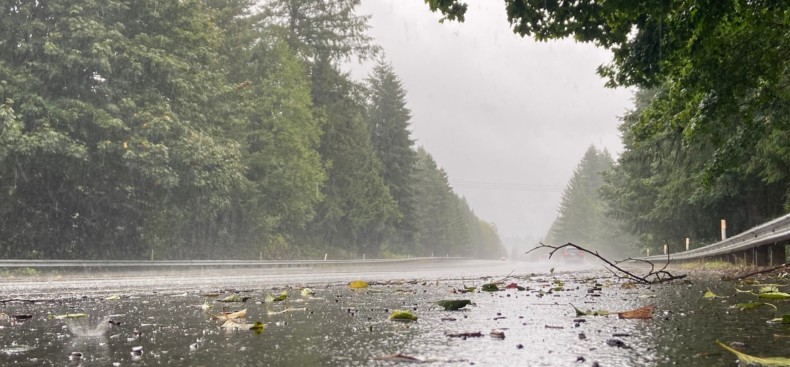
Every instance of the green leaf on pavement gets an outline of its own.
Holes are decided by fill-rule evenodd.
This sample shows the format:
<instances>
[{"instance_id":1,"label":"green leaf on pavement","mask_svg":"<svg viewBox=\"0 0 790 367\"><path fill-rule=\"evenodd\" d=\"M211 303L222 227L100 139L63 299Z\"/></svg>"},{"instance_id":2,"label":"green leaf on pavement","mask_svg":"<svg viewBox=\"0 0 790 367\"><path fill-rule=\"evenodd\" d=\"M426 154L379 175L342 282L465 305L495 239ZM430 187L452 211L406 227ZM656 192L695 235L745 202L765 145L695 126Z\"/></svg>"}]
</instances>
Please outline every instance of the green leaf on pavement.
<instances>
[{"instance_id":1,"label":"green leaf on pavement","mask_svg":"<svg viewBox=\"0 0 790 367\"><path fill-rule=\"evenodd\" d=\"M274 297L274 301L276 302L280 302L285 300L288 296L288 294L287 290L283 290L278 296Z\"/></svg>"},{"instance_id":2,"label":"green leaf on pavement","mask_svg":"<svg viewBox=\"0 0 790 367\"><path fill-rule=\"evenodd\" d=\"M781 300L790 298L790 294L782 292L769 292L767 293L762 293L758 294L758 298L768 299Z\"/></svg>"},{"instance_id":3,"label":"green leaf on pavement","mask_svg":"<svg viewBox=\"0 0 790 367\"><path fill-rule=\"evenodd\" d=\"M762 306L768 306L773 307L776 311L777 307L771 303L759 302L750 301L745 303L740 303L733 306L734 307L742 311L746 311L758 308Z\"/></svg>"},{"instance_id":4,"label":"green leaf on pavement","mask_svg":"<svg viewBox=\"0 0 790 367\"><path fill-rule=\"evenodd\" d=\"M489 292L499 291L499 289L496 284L492 283L487 283L489 284L483 284L481 288L482 291Z\"/></svg>"},{"instance_id":5,"label":"green leaf on pavement","mask_svg":"<svg viewBox=\"0 0 790 367\"><path fill-rule=\"evenodd\" d=\"M239 294L233 294L217 301L220 302L230 303L233 302L245 302L251 297L245 296L243 296Z\"/></svg>"},{"instance_id":6,"label":"green leaf on pavement","mask_svg":"<svg viewBox=\"0 0 790 367\"><path fill-rule=\"evenodd\" d=\"M391 314L389 318L390 320L397 321L415 321L418 319L417 316L414 316L411 311L405 310L394 310Z\"/></svg>"},{"instance_id":7,"label":"green leaf on pavement","mask_svg":"<svg viewBox=\"0 0 790 367\"><path fill-rule=\"evenodd\" d=\"M257 334L259 334L263 332L265 328L265 325L260 321L258 321L248 328Z\"/></svg>"},{"instance_id":8,"label":"green leaf on pavement","mask_svg":"<svg viewBox=\"0 0 790 367\"><path fill-rule=\"evenodd\" d=\"M774 284L767 284L759 288L758 292L759 294L768 293L774 293L779 292L779 288L778 285Z\"/></svg>"},{"instance_id":9,"label":"green leaf on pavement","mask_svg":"<svg viewBox=\"0 0 790 367\"><path fill-rule=\"evenodd\" d=\"M441 300L436 303L447 311L453 311L461 309L467 305L471 304L471 300L465 299L461 300Z\"/></svg>"},{"instance_id":10,"label":"green leaf on pavement","mask_svg":"<svg viewBox=\"0 0 790 367\"><path fill-rule=\"evenodd\" d=\"M736 350L726 345L718 340L715 342L722 348L734 354L738 358L740 362L746 364L751 365L772 366L777 367L790 366L790 358L784 357L758 357L749 355Z\"/></svg>"}]
</instances>

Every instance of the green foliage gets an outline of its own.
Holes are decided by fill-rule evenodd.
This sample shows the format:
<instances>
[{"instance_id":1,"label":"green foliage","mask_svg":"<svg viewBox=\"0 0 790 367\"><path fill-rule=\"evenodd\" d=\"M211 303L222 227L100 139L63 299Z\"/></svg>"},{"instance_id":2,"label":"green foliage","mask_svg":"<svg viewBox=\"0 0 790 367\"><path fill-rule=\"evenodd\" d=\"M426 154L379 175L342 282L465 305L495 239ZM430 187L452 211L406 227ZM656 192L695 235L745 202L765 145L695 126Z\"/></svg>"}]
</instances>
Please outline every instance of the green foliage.
<instances>
[{"instance_id":1,"label":"green foliage","mask_svg":"<svg viewBox=\"0 0 790 367\"><path fill-rule=\"evenodd\" d=\"M604 253L616 253L623 256L623 251L632 247L631 239L623 234L618 221L607 216L607 205L598 192L603 184L603 173L613 168L613 161L607 150L599 151L594 147L590 146L575 170L563 193L557 217L553 223L549 232L546 237L547 243L574 243L582 245L586 248Z\"/></svg>"},{"instance_id":2,"label":"green foliage","mask_svg":"<svg viewBox=\"0 0 790 367\"><path fill-rule=\"evenodd\" d=\"M414 236L417 226L415 212L414 191L411 180L416 160L416 153L413 149L413 141L410 136L409 126L411 115L406 105L406 92L391 65L380 60L367 80L368 92L368 112L371 125L372 143L375 153L382 165L381 175L398 207L398 216L388 225L387 236L391 238L389 245L392 250L403 251L414 242Z\"/></svg>"},{"instance_id":3,"label":"green foliage","mask_svg":"<svg viewBox=\"0 0 790 367\"><path fill-rule=\"evenodd\" d=\"M372 43L372 37L367 34L369 16L356 14L355 9L359 4L361 0L268 0L262 4L264 12L268 16L264 23L271 28L272 32L281 34L292 49L306 60L314 62L318 60L327 60L350 59L353 55L361 59L365 59L376 54L379 48Z\"/></svg>"},{"instance_id":4,"label":"green foliage","mask_svg":"<svg viewBox=\"0 0 790 367\"><path fill-rule=\"evenodd\" d=\"M434 255L442 256L450 254L458 255L457 246L468 242L468 230L455 195L449 185L446 173L440 168L429 154L422 147L417 150L417 161L414 174L414 180L417 208L419 243L420 255Z\"/></svg>"},{"instance_id":5,"label":"green foliage","mask_svg":"<svg viewBox=\"0 0 790 367\"><path fill-rule=\"evenodd\" d=\"M706 179L708 163L717 156L717 141L697 138L690 140L684 137L683 131L661 122L666 119L656 109L668 92L664 88L637 92L635 110L625 116L620 127L625 149L611 174L607 175L603 193L609 206L611 216L619 219L625 224L628 231L638 236L642 246L657 249L667 238L672 252L685 250L682 239L689 237L696 243L714 242L719 238L718 221L726 217L730 230L741 231L782 213L786 187L780 182L768 183L750 170L754 165L747 162L759 160L759 153L753 147L749 155L741 157L742 163L732 167L719 177L711 180Z\"/></svg>"},{"instance_id":6,"label":"green foliage","mask_svg":"<svg viewBox=\"0 0 790 367\"><path fill-rule=\"evenodd\" d=\"M621 128L626 149L619 160L617 169L607 180L606 196L615 217L625 221L630 231L638 235L645 246L655 246L667 238L674 250L680 250L678 238L693 237L698 243L716 240L718 219L726 218L736 232L790 211L790 150L786 142L790 135L790 96L788 66L790 15L790 3L779 1L697 1L669 2L654 0L635 2L572 2L556 0L505 0L507 15L515 32L541 41L571 37L582 42L591 42L613 51L612 63L599 67L599 74L607 78L609 86L640 87L635 111L627 116ZM427 0L432 9L453 15L464 2L459 0Z\"/></svg>"},{"instance_id":7,"label":"green foliage","mask_svg":"<svg viewBox=\"0 0 790 367\"><path fill-rule=\"evenodd\" d=\"M317 66L314 76L313 97L315 104L321 108L325 118L324 131L319 150L327 167L328 180L324 189L325 200L318 209L318 216L311 229L313 238L328 246L343 248L353 253L374 255L378 253L386 223L397 215L397 207L381 175L382 167L373 149L367 115L361 88L349 80L331 65L324 63Z\"/></svg>"},{"instance_id":8,"label":"green foliage","mask_svg":"<svg viewBox=\"0 0 790 367\"><path fill-rule=\"evenodd\" d=\"M446 172L439 167L427 151L421 147L417 151L417 159L413 179L417 218L417 246L414 250L416 255L429 256L472 256L480 258L498 258L507 254L493 225L480 220L471 210L465 200L457 196L449 185Z\"/></svg>"},{"instance_id":9,"label":"green foliage","mask_svg":"<svg viewBox=\"0 0 790 367\"><path fill-rule=\"evenodd\" d=\"M425 0L425 1L433 12L440 11L445 15L440 21L449 20L457 20L463 22L466 10L467 10L467 4L454 0Z\"/></svg>"},{"instance_id":10,"label":"green foliage","mask_svg":"<svg viewBox=\"0 0 790 367\"><path fill-rule=\"evenodd\" d=\"M197 2L170 2L156 6L145 1L129 3L87 1L75 6L62 0L42 4L32 3L5 8L0 14L5 32L0 49L0 100L14 100L16 121L24 127L5 150L0 167L0 184L9 194L5 203L0 250L7 256L33 257L42 254L58 257L107 256L110 252L135 258L146 253L143 239L158 236L145 229L147 220L165 209L187 221L206 221L229 203L229 194L242 182L238 146L223 136L223 129L234 122L217 113L229 99L223 98L228 86L217 65L218 47L224 37L210 20L210 13ZM112 251L107 244L119 243Z\"/></svg>"},{"instance_id":11,"label":"green foliage","mask_svg":"<svg viewBox=\"0 0 790 367\"><path fill-rule=\"evenodd\" d=\"M313 110L310 83L306 77L304 67L283 43L252 45L246 59L237 59L238 75L248 79L238 81L238 88L242 88L247 103L241 107L248 117L248 123L238 130L238 138L243 142L248 190L237 193L237 213L231 213L237 221L234 232L247 233L241 240L250 244L253 249L256 244L265 244L262 248L272 257L283 257L288 250L281 235L290 233L309 223L315 217L315 207L323 198L320 189L327 177L317 150L321 136L320 123Z\"/></svg>"},{"instance_id":12,"label":"green foliage","mask_svg":"<svg viewBox=\"0 0 790 367\"><path fill-rule=\"evenodd\" d=\"M409 116L402 87L390 65L381 63L364 86L339 70L338 62L352 57L369 58L379 50L367 33L367 17L354 12L360 0L271 0L259 5L249 0L57 1L6 4L0 11L0 140L0 258L258 258L306 257L329 252L346 256L377 255L384 244L395 255L432 252L435 248L422 245L419 215L411 183L418 166L408 130ZM470 254L469 224L480 222L449 189L445 177L441 182L447 213L429 213L435 219L450 215L441 231L443 251ZM496 247L497 233L481 223L477 241Z\"/></svg>"}]
</instances>

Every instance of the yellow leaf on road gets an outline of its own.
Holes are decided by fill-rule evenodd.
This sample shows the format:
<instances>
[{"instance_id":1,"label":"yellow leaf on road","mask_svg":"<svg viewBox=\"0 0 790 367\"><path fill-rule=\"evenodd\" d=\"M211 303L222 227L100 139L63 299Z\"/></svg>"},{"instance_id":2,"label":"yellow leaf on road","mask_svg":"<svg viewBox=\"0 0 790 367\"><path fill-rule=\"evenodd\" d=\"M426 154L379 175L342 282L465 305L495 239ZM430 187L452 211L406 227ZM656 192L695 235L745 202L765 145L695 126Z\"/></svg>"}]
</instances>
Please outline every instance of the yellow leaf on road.
<instances>
[{"instance_id":1,"label":"yellow leaf on road","mask_svg":"<svg viewBox=\"0 0 790 367\"><path fill-rule=\"evenodd\" d=\"M357 280L349 283L349 287L352 289L361 289L368 288L369 284L366 282L361 280Z\"/></svg>"}]
</instances>

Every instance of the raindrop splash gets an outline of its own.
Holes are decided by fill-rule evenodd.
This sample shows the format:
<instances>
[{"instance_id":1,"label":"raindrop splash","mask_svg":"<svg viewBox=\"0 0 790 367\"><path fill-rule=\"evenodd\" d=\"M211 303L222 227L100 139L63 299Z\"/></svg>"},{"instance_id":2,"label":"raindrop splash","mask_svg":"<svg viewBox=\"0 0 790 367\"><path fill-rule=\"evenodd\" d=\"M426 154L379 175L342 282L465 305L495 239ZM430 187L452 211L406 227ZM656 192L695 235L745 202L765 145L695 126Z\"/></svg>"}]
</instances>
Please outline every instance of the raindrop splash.
<instances>
[{"instance_id":1,"label":"raindrop splash","mask_svg":"<svg viewBox=\"0 0 790 367\"><path fill-rule=\"evenodd\" d=\"M109 325L109 317L89 317L66 319L65 322L69 330L74 336L81 337L99 337L105 334Z\"/></svg>"}]
</instances>

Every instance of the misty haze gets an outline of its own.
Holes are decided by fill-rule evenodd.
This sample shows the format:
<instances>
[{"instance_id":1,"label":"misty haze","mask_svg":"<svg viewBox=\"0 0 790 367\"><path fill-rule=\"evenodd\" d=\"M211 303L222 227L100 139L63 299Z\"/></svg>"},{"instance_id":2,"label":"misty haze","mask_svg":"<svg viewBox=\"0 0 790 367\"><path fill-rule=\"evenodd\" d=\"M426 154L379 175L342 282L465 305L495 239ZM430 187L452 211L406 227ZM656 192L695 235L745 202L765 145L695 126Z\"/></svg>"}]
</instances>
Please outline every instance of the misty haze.
<instances>
[{"instance_id":1,"label":"misty haze","mask_svg":"<svg viewBox=\"0 0 790 367\"><path fill-rule=\"evenodd\" d=\"M616 127L630 105L631 89L606 87L594 69L612 56L607 50L567 40L538 43L510 32L502 3L472 4L464 23L444 22L418 1L326 2L270 1L255 7L219 5L111 6L109 13L94 13L90 4L75 8L53 4L47 14L72 14L55 21L10 9L6 23L18 25L4 43L2 185L3 197L0 249L6 258L109 259L249 259L450 256L497 258L518 255L542 240L577 241L588 239L552 232L552 223L574 213L557 212L575 168L591 145L616 159L622 147ZM595 247L636 248L632 239L612 223L598 232L616 231L618 243L596 242ZM177 11L184 23L175 24L164 20ZM90 20L96 29L75 25ZM212 8L223 13L207 18Z\"/></svg>"},{"instance_id":2,"label":"misty haze","mask_svg":"<svg viewBox=\"0 0 790 367\"><path fill-rule=\"evenodd\" d=\"M0 1L0 365L390 366L401 362L437 365L620 366L666 365L729 366L735 360L787 366L786 359L752 357L786 355L790 349L778 341L788 320L785 291L790 237L790 2L767 1L353 0L144 0Z\"/></svg>"}]
</instances>

